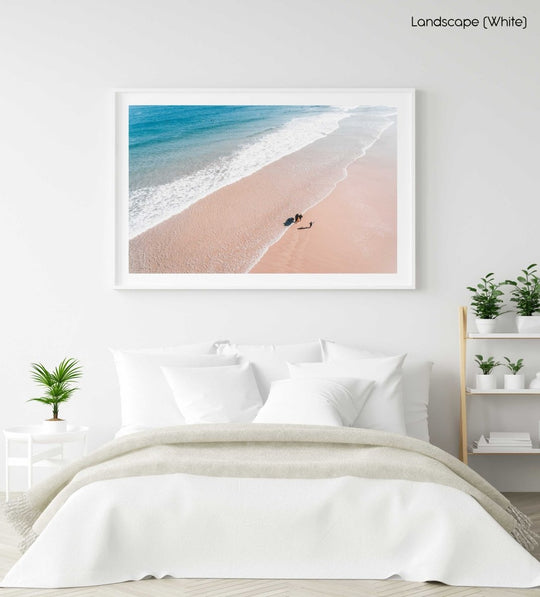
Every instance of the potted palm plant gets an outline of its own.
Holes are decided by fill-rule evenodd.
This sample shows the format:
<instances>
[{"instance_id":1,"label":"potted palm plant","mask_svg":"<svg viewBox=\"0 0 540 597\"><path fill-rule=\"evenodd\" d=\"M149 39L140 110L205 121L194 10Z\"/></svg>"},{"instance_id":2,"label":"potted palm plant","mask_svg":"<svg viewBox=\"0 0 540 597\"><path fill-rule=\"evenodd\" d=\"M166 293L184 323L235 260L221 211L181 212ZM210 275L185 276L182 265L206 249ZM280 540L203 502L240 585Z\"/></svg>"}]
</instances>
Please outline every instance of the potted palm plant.
<instances>
[{"instance_id":1,"label":"potted palm plant","mask_svg":"<svg viewBox=\"0 0 540 597\"><path fill-rule=\"evenodd\" d=\"M66 358L52 371L47 370L43 364L39 363L32 363L31 368L31 373L32 379L44 389L43 395L39 397L29 399L29 401L37 401L48 405L52 407L52 418L43 422L43 430L50 433L56 433L66 431L67 427L66 421L59 418L59 405L69 400L73 393L78 389L74 384L82 375L82 369L77 359L73 358Z\"/></svg>"},{"instance_id":2,"label":"potted palm plant","mask_svg":"<svg viewBox=\"0 0 540 597\"><path fill-rule=\"evenodd\" d=\"M476 389L484 391L488 391L496 389L496 379L492 372L494 368L501 365L501 362L495 361L492 356L484 360L483 355L477 354L475 357L475 361L482 372L482 374L476 374Z\"/></svg>"},{"instance_id":3,"label":"potted palm plant","mask_svg":"<svg viewBox=\"0 0 540 597\"><path fill-rule=\"evenodd\" d=\"M504 375L504 388L510 390L519 390L524 389L525 384L524 381L524 375L518 372L524 367L523 359L521 358L514 362L512 362L509 358L505 356L504 358L506 362L504 366L512 373Z\"/></svg>"},{"instance_id":4,"label":"potted palm plant","mask_svg":"<svg viewBox=\"0 0 540 597\"><path fill-rule=\"evenodd\" d=\"M471 302L474 313L476 316L476 325L479 333L494 333L496 324L495 319L500 315L503 304L502 297L504 293L500 289L501 283L495 282L493 273L488 273L482 278L476 287L468 286L467 289L473 293Z\"/></svg>"},{"instance_id":5,"label":"potted palm plant","mask_svg":"<svg viewBox=\"0 0 540 597\"><path fill-rule=\"evenodd\" d=\"M540 279L537 274L537 264L531 264L526 268L521 270L523 275L518 276L516 280L507 280L503 283L513 287L510 300L516 305L517 319L517 328L520 333L540 333Z\"/></svg>"}]
</instances>

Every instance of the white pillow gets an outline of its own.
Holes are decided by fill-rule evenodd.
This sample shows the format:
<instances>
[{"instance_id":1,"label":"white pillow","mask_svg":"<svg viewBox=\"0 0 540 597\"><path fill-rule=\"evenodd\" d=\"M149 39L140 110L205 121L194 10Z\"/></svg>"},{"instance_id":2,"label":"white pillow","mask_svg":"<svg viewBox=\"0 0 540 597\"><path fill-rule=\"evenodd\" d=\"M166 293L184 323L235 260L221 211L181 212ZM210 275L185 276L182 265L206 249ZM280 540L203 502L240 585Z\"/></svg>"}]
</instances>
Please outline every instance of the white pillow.
<instances>
[{"instance_id":1,"label":"white pillow","mask_svg":"<svg viewBox=\"0 0 540 597\"><path fill-rule=\"evenodd\" d=\"M132 353L145 354L167 353L189 355L216 354L218 346L226 345L228 341L207 341L196 343L172 346L168 347L145 348L133 349L118 349L119 351ZM116 349L111 349L114 353Z\"/></svg>"},{"instance_id":2,"label":"white pillow","mask_svg":"<svg viewBox=\"0 0 540 597\"><path fill-rule=\"evenodd\" d=\"M129 435L150 429L148 428L150 427L134 425L133 426L129 425L127 426L123 426L115 433L114 438L117 439Z\"/></svg>"},{"instance_id":3,"label":"white pillow","mask_svg":"<svg viewBox=\"0 0 540 597\"><path fill-rule=\"evenodd\" d=\"M318 341L308 343L276 345L272 344L266 345L236 344L221 344L217 346L217 354L230 355L237 355L243 357L252 363L254 373L263 401L267 398L272 382L289 377L287 362L322 362L322 356L321 347Z\"/></svg>"},{"instance_id":4,"label":"white pillow","mask_svg":"<svg viewBox=\"0 0 540 597\"><path fill-rule=\"evenodd\" d=\"M273 382L266 402L255 418L254 423L297 424L305 424L339 426L350 426L354 422L373 388L374 381L347 378L307 378L305 379L288 379Z\"/></svg>"},{"instance_id":5,"label":"white pillow","mask_svg":"<svg viewBox=\"0 0 540 597\"><path fill-rule=\"evenodd\" d=\"M214 367L210 369L200 368L172 367L162 367L163 372L173 392L178 407L188 424L203 423L229 423L252 422L262 405L262 400L249 362L245 361L237 365Z\"/></svg>"},{"instance_id":6,"label":"white pillow","mask_svg":"<svg viewBox=\"0 0 540 597\"><path fill-rule=\"evenodd\" d=\"M402 371L404 414L407 435L425 441L430 442L428 426L428 408L429 402L430 380L433 363L427 360L413 359L407 355ZM360 349L321 339L321 343L324 361L329 362L337 361L390 356L384 353Z\"/></svg>"},{"instance_id":7,"label":"white pillow","mask_svg":"<svg viewBox=\"0 0 540 597\"><path fill-rule=\"evenodd\" d=\"M290 373L292 378L311 377L354 377L362 379L370 379L376 382L372 391L358 417L354 422L354 426L393 432L405 435L406 431L404 419L401 374L401 368L406 355L379 359L359 359L352 361L342 361L327 363L311 363L289 364Z\"/></svg>"},{"instance_id":8,"label":"white pillow","mask_svg":"<svg viewBox=\"0 0 540 597\"><path fill-rule=\"evenodd\" d=\"M224 356L213 354L191 354L187 353L186 347L178 347L176 354L171 348L156 352L146 351L112 350L115 362L119 382L122 428L145 428L184 424L184 418L176 405L173 394L163 375L160 367L170 365L197 367L215 367L233 364L237 362L237 358L233 356Z\"/></svg>"}]
</instances>

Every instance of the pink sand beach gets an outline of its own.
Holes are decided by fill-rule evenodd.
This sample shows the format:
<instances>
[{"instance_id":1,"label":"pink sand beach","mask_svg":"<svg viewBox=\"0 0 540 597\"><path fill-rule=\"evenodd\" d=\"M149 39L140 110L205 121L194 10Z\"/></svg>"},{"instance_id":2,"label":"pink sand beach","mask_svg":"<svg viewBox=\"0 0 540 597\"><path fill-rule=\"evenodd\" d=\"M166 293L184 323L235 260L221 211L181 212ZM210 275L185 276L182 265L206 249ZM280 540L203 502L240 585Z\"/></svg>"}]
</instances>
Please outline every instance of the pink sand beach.
<instances>
[{"instance_id":1,"label":"pink sand beach","mask_svg":"<svg viewBox=\"0 0 540 597\"><path fill-rule=\"evenodd\" d=\"M273 245L250 271L255 273L394 273L397 269L396 222L395 126L386 130L365 156L354 161L347 169L347 175L323 201L303 213L303 219Z\"/></svg>"},{"instance_id":2,"label":"pink sand beach","mask_svg":"<svg viewBox=\"0 0 540 597\"><path fill-rule=\"evenodd\" d=\"M361 120L355 115L342 121L338 129L325 137L266 166L254 173L201 199L183 211L132 239L129 251L130 273L390 273L396 271L396 127L393 122L363 155L366 140L360 136ZM302 222L286 227L283 223L298 212L303 214ZM314 222L312 228L305 229L310 221Z\"/></svg>"}]
</instances>

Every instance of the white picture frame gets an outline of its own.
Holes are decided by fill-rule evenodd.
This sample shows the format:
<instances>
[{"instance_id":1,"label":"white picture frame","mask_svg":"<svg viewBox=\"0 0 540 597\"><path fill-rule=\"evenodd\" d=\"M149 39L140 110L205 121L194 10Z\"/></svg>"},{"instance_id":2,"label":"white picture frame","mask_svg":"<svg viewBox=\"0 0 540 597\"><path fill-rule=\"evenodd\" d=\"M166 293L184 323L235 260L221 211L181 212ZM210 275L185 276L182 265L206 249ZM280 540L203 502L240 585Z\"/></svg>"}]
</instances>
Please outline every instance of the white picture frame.
<instances>
[{"instance_id":1,"label":"white picture frame","mask_svg":"<svg viewBox=\"0 0 540 597\"><path fill-rule=\"evenodd\" d=\"M184 89L118 90L114 92L115 126L115 270L114 287L118 289L329 289L415 289L415 93L413 89L356 89ZM248 106L296 106L301 107L351 106L362 107L381 106L395 108L396 142L396 256L395 272L342 273L227 273L185 272L165 273L130 271L130 196L129 109L134 106Z\"/></svg>"}]
</instances>

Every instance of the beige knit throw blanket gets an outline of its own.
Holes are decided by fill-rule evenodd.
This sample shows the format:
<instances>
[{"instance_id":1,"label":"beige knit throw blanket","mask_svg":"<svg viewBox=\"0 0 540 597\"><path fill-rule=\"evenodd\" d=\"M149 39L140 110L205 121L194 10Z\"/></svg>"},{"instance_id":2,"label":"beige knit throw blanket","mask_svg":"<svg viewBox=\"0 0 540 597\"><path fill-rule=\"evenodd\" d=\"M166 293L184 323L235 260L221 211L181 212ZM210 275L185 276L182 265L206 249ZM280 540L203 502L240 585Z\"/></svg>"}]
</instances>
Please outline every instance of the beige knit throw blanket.
<instances>
[{"instance_id":1,"label":"beige knit throw blanket","mask_svg":"<svg viewBox=\"0 0 540 597\"><path fill-rule=\"evenodd\" d=\"M178 426L149 430L112 441L91 454L66 466L7 505L8 518L22 535L21 549L27 549L70 496L79 489L93 482L124 477L178 473L224 477L307 478L329 478L352 476L374 479L394 479L437 483L463 491L475 498L492 517L525 548L531 551L537 542L529 519L512 505L505 497L474 471L446 452L428 443L401 435L366 429L302 425L220 424Z\"/></svg>"}]
</instances>

